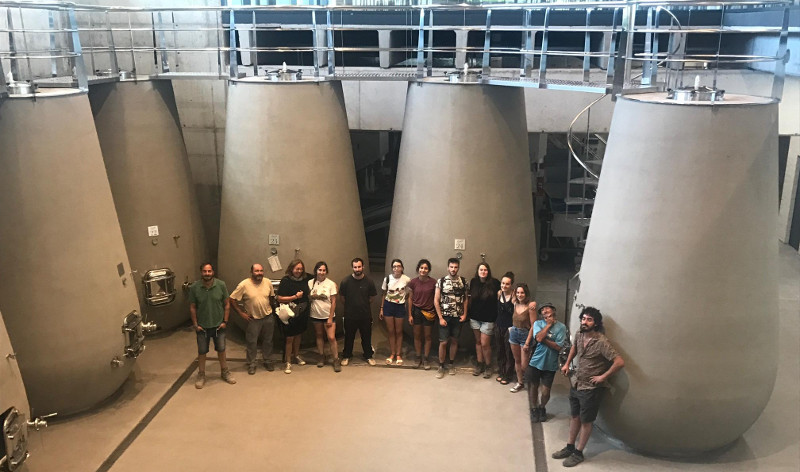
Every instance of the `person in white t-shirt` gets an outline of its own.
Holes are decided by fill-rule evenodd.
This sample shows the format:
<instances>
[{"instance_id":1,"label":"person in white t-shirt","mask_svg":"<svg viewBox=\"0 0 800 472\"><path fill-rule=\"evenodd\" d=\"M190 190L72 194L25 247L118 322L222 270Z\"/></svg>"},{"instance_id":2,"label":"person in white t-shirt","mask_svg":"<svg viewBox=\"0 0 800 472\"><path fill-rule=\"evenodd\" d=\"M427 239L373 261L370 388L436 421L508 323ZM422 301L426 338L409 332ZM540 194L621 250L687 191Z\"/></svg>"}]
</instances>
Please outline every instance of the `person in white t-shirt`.
<instances>
[{"instance_id":1,"label":"person in white t-shirt","mask_svg":"<svg viewBox=\"0 0 800 472\"><path fill-rule=\"evenodd\" d=\"M341 364L338 354L338 346L335 333L336 325L334 320L336 305L337 286L333 281L327 278L328 269L327 262L319 261L314 268L314 279L307 281L310 291L309 298L311 302L310 318L315 330L317 348L321 358L316 366L321 368L325 365L324 342L324 334L326 334L329 342L333 359L333 367L335 372L341 372Z\"/></svg>"},{"instance_id":2,"label":"person in white t-shirt","mask_svg":"<svg viewBox=\"0 0 800 472\"><path fill-rule=\"evenodd\" d=\"M383 294L383 301L379 316L386 324L391 352L391 356L386 359L386 364L391 365L396 360L396 365L403 365L402 353L403 321L408 312L407 303L408 285L410 278L403 273L404 269L402 261L398 259L392 259L392 273L384 278L382 286Z\"/></svg>"}]
</instances>

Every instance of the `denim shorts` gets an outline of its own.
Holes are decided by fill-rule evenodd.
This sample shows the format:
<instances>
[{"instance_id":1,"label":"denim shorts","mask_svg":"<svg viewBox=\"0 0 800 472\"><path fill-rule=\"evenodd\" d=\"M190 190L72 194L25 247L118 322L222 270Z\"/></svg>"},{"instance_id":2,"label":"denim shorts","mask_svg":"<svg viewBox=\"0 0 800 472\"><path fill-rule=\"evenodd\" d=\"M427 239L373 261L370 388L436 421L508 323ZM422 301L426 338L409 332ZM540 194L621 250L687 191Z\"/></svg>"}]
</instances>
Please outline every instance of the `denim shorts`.
<instances>
[{"instance_id":1,"label":"denim shorts","mask_svg":"<svg viewBox=\"0 0 800 472\"><path fill-rule=\"evenodd\" d=\"M513 326L509 328L509 343L522 346L527 341L528 331L523 329L517 328Z\"/></svg>"},{"instance_id":2,"label":"denim shorts","mask_svg":"<svg viewBox=\"0 0 800 472\"><path fill-rule=\"evenodd\" d=\"M406 305L404 304L399 304L391 302L384 300L383 305L383 313L384 317L388 317L403 318L407 316Z\"/></svg>"},{"instance_id":3,"label":"denim shorts","mask_svg":"<svg viewBox=\"0 0 800 472\"><path fill-rule=\"evenodd\" d=\"M479 330L483 334L492 336L494 332L495 323L493 322L478 321L476 320L470 319L470 323L471 329L475 330Z\"/></svg>"},{"instance_id":4,"label":"denim shorts","mask_svg":"<svg viewBox=\"0 0 800 472\"><path fill-rule=\"evenodd\" d=\"M224 352L226 348L225 343L225 329L218 328L206 328L202 331L197 331L197 337L198 355L206 355L209 351L210 339L213 339L216 352Z\"/></svg>"},{"instance_id":5,"label":"denim shorts","mask_svg":"<svg viewBox=\"0 0 800 472\"><path fill-rule=\"evenodd\" d=\"M447 342L449 338L453 338L457 339L460 335L463 323L461 323L459 317L443 317L447 323L446 327L439 325L439 342L442 343Z\"/></svg>"},{"instance_id":6,"label":"denim shorts","mask_svg":"<svg viewBox=\"0 0 800 472\"><path fill-rule=\"evenodd\" d=\"M428 320L422 313L421 308L414 306L412 308L412 314L414 326L432 326L438 322L438 316L435 316L433 320Z\"/></svg>"}]
</instances>

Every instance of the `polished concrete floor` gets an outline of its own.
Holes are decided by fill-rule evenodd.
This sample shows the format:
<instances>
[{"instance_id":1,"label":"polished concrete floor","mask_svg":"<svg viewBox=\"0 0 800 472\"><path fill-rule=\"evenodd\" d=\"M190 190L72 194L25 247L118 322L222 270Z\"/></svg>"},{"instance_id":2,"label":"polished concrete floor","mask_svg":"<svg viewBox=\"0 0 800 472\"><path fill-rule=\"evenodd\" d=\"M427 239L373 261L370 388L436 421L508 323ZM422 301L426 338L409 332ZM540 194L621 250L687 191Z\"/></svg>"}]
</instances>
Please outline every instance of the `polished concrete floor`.
<instances>
[{"instance_id":1,"label":"polished concrete floor","mask_svg":"<svg viewBox=\"0 0 800 472\"><path fill-rule=\"evenodd\" d=\"M359 360L336 375L329 366L321 370L310 363L287 375L280 370L248 376L243 366L244 348L234 335L228 349L238 384L227 385L218 378L218 364L209 363L209 382L203 390L193 388L194 335L186 329L151 339L128 382L115 397L93 412L53 423L47 429L29 434L31 457L19 471L88 471L257 470L396 471L459 470L470 471L563 470L561 463L548 455L563 446L567 431L566 383L558 379L549 408L550 420L542 425L529 425L525 393L513 394L495 382L471 376L464 361L457 376L436 380L433 372L385 366L370 367ZM586 450L587 461L578 470L800 471L800 255L787 246L781 246L779 369L774 393L763 415L744 436L725 450L690 460L677 461L643 456L627 450L595 431ZM563 305L568 269L546 264L541 269L538 299ZM384 329L376 324L374 344L380 358L387 355Z\"/></svg>"}]
</instances>

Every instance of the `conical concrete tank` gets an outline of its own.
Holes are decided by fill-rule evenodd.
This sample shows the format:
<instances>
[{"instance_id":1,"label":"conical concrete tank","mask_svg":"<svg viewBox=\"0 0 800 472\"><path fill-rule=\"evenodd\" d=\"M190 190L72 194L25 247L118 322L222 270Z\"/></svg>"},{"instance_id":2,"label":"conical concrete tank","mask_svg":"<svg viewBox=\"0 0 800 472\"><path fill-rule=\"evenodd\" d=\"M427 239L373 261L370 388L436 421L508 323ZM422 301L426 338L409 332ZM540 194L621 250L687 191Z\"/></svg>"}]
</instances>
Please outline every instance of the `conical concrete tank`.
<instances>
[{"instance_id":1,"label":"conical concrete tank","mask_svg":"<svg viewBox=\"0 0 800 472\"><path fill-rule=\"evenodd\" d=\"M526 120L523 89L463 83L455 84L438 81L410 83L408 90L390 228L385 271L389 273L392 258L404 260L407 275L414 277L417 260L427 257L432 263L434 276L444 276L448 258L461 256L460 274L469 280L484 255L497 279L506 271L514 271L517 281L526 282L535 294L537 283L537 263ZM464 240L464 249L456 249L456 240Z\"/></svg>"},{"instance_id":2,"label":"conical concrete tank","mask_svg":"<svg viewBox=\"0 0 800 472\"><path fill-rule=\"evenodd\" d=\"M173 329L189 319L187 282L197 279L200 264L207 256L204 233L200 220L198 202L193 189L189 165L171 82L166 80L145 80L97 84L90 86L89 96L108 177L126 248L130 260L142 314L163 329Z\"/></svg>"},{"instance_id":3,"label":"conical concrete tank","mask_svg":"<svg viewBox=\"0 0 800 472\"><path fill-rule=\"evenodd\" d=\"M288 263L297 255L305 262L307 271L312 272L315 261L324 260L329 264L329 278L338 283L351 272L350 261L355 257L368 258L350 138L340 82L304 80L293 82L272 82L260 77L230 81L229 85L223 178L219 251L219 275L232 291L238 282L249 276L251 263L264 264L266 277L280 280ZM267 260L275 252L283 268L272 272ZM232 318L241 326L241 319L233 313Z\"/></svg>"},{"instance_id":4,"label":"conical concrete tank","mask_svg":"<svg viewBox=\"0 0 800 472\"><path fill-rule=\"evenodd\" d=\"M777 180L777 104L770 100L744 96L726 96L724 101L676 103L661 93L621 96L615 108L599 187L580 273L580 287L573 307L572 332L578 328L579 306L594 306L602 311L608 336L627 363L624 369L611 378L612 387L601 409L601 427L633 449L660 455L692 455L734 442L757 420L772 393L777 367Z\"/></svg>"},{"instance_id":5,"label":"conical concrete tank","mask_svg":"<svg viewBox=\"0 0 800 472\"><path fill-rule=\"evenodd\" d=\"M78 412L94 406L114 393L130 374L134 359L139 344L129 342L141 328L129 314L138 311L136 294L128 276L129 266L105 170L88 100L85 93L64 89L43 89L33 101L28 95L0 100L0 265L0 305L26 387L33 415L37 416L56 412L60 415ZM129 331L122 330L127 319Z\"/></svg>"}]
</instances>

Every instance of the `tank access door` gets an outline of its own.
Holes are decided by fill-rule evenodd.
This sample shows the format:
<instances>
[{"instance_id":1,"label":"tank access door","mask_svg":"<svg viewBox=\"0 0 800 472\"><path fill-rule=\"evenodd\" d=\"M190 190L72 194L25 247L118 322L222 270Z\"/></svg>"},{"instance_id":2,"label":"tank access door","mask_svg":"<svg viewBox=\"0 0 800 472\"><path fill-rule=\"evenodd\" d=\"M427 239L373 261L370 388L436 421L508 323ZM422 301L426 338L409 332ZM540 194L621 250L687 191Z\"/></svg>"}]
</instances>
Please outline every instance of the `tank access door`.
<instances>
[{"instance_id":1,"label":"tank access door","mask_svg":"<svg viewBox=\"0 0 800 472\"><path fill-rule=\"evenodd\" d=\"M1 415L2 423L2 440L0 443L0 470L11 472L18 468L29 456L27 444L27 428L28 424L24 413L19 412L16 408L12 407Z\"/></svg>"}]
</instances>

